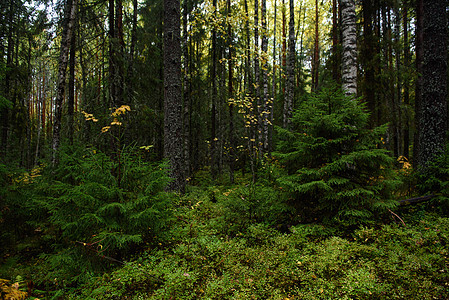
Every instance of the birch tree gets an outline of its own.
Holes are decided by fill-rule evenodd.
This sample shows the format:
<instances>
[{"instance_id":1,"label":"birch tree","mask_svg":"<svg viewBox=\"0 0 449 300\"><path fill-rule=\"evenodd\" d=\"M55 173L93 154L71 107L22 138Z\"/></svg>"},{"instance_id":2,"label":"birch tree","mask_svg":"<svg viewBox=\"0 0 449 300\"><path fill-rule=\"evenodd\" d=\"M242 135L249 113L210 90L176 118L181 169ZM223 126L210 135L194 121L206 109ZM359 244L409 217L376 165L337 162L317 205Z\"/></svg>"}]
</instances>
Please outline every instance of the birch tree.
<instances>
[{"instance_id":1,"label":"birch tree","mask_svg":"<svg viewBox=\"0 0 449 300\"><path fill-rule=\"evenodd\" d=\"M342 87L346 95L357 95L357 48L356 25L355 0L341 0L342 22L342 44L343 48L342 53Z\"/></svg>"}]
</instances>

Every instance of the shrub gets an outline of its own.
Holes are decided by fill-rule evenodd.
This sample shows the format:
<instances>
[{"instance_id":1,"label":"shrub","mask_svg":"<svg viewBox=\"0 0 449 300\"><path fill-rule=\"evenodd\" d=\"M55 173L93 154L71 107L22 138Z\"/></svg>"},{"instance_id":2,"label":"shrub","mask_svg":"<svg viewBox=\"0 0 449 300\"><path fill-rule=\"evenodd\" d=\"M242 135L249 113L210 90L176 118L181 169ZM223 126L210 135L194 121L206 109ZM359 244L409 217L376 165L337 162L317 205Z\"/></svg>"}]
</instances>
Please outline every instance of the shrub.
<instances>
[{"instance_id":1,"label":"shrub","mask_svg":"<svg viewBox=\"0 0 449 300\"><path fill-rule=\"evenodd\" d=\"M81 147L62 148L60 155L60 163L56 169L48 168L44 170L42 176L36 176L31 179L23 180L18 184L16 194L27 201L16 202L17 210L27 217L15 220L40 229L32 234L41 244L42 249L38 282L46 281L49 276L57 279L58 283L68 286L77 281L83 282L99 271L103 271L113 264L119 263L137 251L143 244L154 244L161 240L166 233L171 217L172 196L164 192L164 188L169 180L165 164L151 164L142 160L138 150L131 148L121 149L121 164L96 149Z\"/></svg>"},{"instance_id":2,"label":"shrub","mask_svg":"<svg viewBox=\"0 0 449 300\"><path fill-rule=\"evenodd\" d=\"M278 150L275 154L283 165L286 173L278 178L278 184L293 194L294 201L293 206L301 207L300 211L304 211L303 218L318 217L324 217L348 225L370 220L375 211L381 211L393 207L395 202L392 198L392 191L397 183L393 178L393 160L389 155L388 151L380 148L387 127L383 126L372 129L367 129L369 115L362 103L355 99L345 97L340 90L326 89L318 93L310 96L303 101L292 116L292 130L277 128L279 139ZM311 208L308 213L305 208Z\"/></svg>"}]
</instances>

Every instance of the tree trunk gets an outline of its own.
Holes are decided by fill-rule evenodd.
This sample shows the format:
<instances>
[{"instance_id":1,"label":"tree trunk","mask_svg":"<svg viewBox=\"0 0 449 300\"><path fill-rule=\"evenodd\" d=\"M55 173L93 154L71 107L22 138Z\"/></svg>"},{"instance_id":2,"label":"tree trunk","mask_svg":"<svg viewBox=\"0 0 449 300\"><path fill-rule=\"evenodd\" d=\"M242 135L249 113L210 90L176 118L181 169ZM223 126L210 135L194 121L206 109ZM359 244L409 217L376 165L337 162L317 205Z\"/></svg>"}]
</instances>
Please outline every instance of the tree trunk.
<instances>
[{"instance_id":1,"label":"tree trunk","mask_svg":"<svg viewBox=\"0 0 449 300\"><path fill-rule=\"evenodd\" d=\"M135 53L135 48L137 40L137 26L138 4L138 0L133 0L133 9L132 22L131 37L129 55L129 59L127 71L126 82L125 86L126 90L125 94L129 102L131 102L134 88L133 83L134 68L135 58L134 59Z\"/></svg>"},{"instance_id":2,"label":"tree trunk","mask_svg":"<svg viewBox=\"0 0 449 300\"><path fill-rule=\"evenodd\" d=\"M68 56L74 27L77 9L77 0L69 0L66 3L66 11L62 36L61 41L58 74L58 82L57 93L55 101L55 113L53 127L53 133L52 150L53 152L52 163L54 167L59 163L58 153L60 142L60 135L62 116L62 106L65 93L66 77L66 73L68 61Z\"/></svg>"},{"instance_id":3,"label":"tree trunk","mask_svg":"<svg viewBox=\"0 0 449 300\"><path fill-rule=\"evenodd\" d=\"M420 158L420 139L419 135L421 131L420 126L421 114L422 110L421 106L422 100L422 92L423 78L422 79L423 66L423 1L425 0L416 0L416 5L415 47L416 48L415 55L415 59L417 78L415 84L415 131L413 147L413 163L416 168L421 164L419 160Z\"/></svg>"},{"instance_id":4,"label":"tree trunk","mask_svg":"<svg viewBox=\"0 0 449 300\"><path fill-rule=\"evenodd\" d=\"M333 79L335 83L340 84L341 82L339 69L340 71L340 66L338 58L338 16L338 9L337 0L332 0L332 73Z\"/></svg>"},{"instance_id":5,"label":"tree trunk","mask_svg":"<svg viewBox=\"0 0 449 300\"><path fill-rule=\"evenodd\" d=\"M289 6L290 6L289 34L288 47L288 59L286 71L286 91L284 101L283 124L283 128L289 128L291 122L291 118L293 109L293 105L295 94L295 69L296 53L295 46L296 42L295 37L295 32L294 9L294 0L290 0Z\"/></svg>"},{"instance_id":6,"label":"tree trunk","mask_svg":"<svg viewBox=\"0 0 449 300\"><path fill-rule=\"evenodd\" d=\"M447 2L444 0L436 0L434 1L424 1L423 6L423 53L421 113L419 121L419 166L424 169L428 168L428 164L444 151L446 141L447 127L447 21L446 6Z\"/></svg>"},{"instance_id":7,"label":"tree trunk","mask_svg":"<svg viewBox=\"0 0 449 300\"><path fill-rule=\"evenodd\" d=\"M410 133L409 128L410 124L409 115L409 102L410 104L409 95L409 86L408 79L406 76L404 81L403 79L404 91L403 101L404 103L404 121L403 144L404 149L403 154L409 160ZM403 31L404 49L404 65L407 71L410 63L410 48L408 39L408 7L405 3L402 9L403 9L403 27L404 33Z\"/></svg>"},{"instance_id":8,"label":"tree trunk","mask_svg":"<svg viewBox=\"0 0 449 300\"><path fill-rule=\"evenodd\" d=\"M169 159L170 169L170 175L173 181L168 185L168 190L184 193L185 185L183 158L182 110L181 63L180 18L180 4L179 0L164 0L164 156Z\"/></svg>"},{"instance_id":9,"label":"tree trunk","mask_svg":"<svg viewBox=\"0 0 449 300\"><path fill-rule=\"evenodd\" d=\"M228 20L228 83L228 99L234 99L234 88L233 84L234 78L233 72L234 68L233 59L233 41L231 21L230 18L232 13L231 9L231 1L227 0ZM232 100L229 104L229 143L228 162L229 166L230 182L234 184L234 169L235 153L236 145L235 141L234 118L234 105Z\"/></svg>"},{"instance_id":10,"label":"tree trunk","mask_svg":"<svg viewBox=\"0 0 449 300\"><path fill-rule=\"evenodd\" d=\"M13 53L14 49L13 34L13 22L15 13L14 6L14 0L10 0L9 4L8 13L8 22L10 25L8 29L7 38L8 44L6 56L6 67L12 69L13 69ZM2 144L0 149L2 158L6 156L8 148L9 122L10 108L4 107L1 114L2 122L2 127L1 140ZM4 82L5 88L5 96L7 100L11 100L12 96L11 87L11 71L6 71Z\"/></svg>"},{"instance_id":11,"label":"tree trunk","mask_svg":"<svg viewBox=\"0 0 449 300\"><path fill-rule=\"evenodd\" d=\"M75 46L76 38L76 34L72 34L70 46L69 74L68 91L68 99L67 103L68 107L67 111L68 123L67 121L68 138L71 146L73 145L74 123L75 89L75 64L76 44Z\"/></svg>"},{"instance_id":12,"label":"tree trunk","mask_svg":"<svg viewBox=\"0 0 449 300\"><path fill-rule=\"evenodd\" d=\"M183 106L184 144L184 152L185 176L186 178L190 177L191 166L190 159L190 113L191 101L190 97L191 91L190 79L189 50L188 45L189 41L188 36L188 0L183 0L183 21L182 25L183 31L183 55L184 69L183 98L184 102Z\"/></svg>"},{"instance_id":13,"label":"tree trunk","mask_svg":"<svg viewBox=\"0 0 449 300\"><path fill-rule=\"evenodd\" d=\"M123 9L122 0L116 0L115 7L115 35L114 39L115 45L115 56L116 56L114 60L115 64L115 94L113 98L113 107L119 107L124 104L123 100L124 86L124 49L123 26Z\"/></svg>"},{"instance_id":14,"label":"tree trunk","mask_svg":"<svg viewBox=\"0 0 449 300\"><path fill-rule=\"evenodd\" d=\"M210 141L211 161L211 175L213 179L216 179L218 175L218 168L219 162L218 150L217 123L217 104L218 100L217 81L217 34L215 24L212 31L212 63L211 70L212 92L212 96L211 119L211 137ZM213 0L214 14L215 16L218 8L217 5L217 0Z\"/></svg>"},{"instance_id":15,"label":"tree trunk","mask_svg":"<svg viewBox=\"0 0 449 300\"><path fill-rule=\"evenodd\" d=\"M109 97L108 106L113 107L116 103L114 98L116 94L116 54L115 31L115 0L109 0L108 15L108 23L109 29L108 33L109 43Z\"/></svg>"},{"instance_id":16,"label":"tree trunk","mask_svg":"<svg viewBox=\"0 0 449 300\"><path fill-rule=\"evenodd\" d=\"M252 67L251 52L251 42L249 21L248 2L247 0L244 0L244 4L246 19L245 23L246 39L246 66L245 71L246 75L245 78L246 84L245 86L248 91L249 97L250 99L254 97L254 87L253 76L251 68ZM254 124L251 123L255 117L254 113L255 114L254 110L250 110L249 115L249 120L250 124L247 128L248 144L248 152L250 160L250 166L253 182L256 176L255 155L255 133Z\"/></svg>"},{"instance_id":17,"label":"tree trunk","mask_svg":"<svg viewBox=\"0 0 449 300\"><path fill-rule=\"evenodd\" d=\"M277 71L276 56L276 50L277 44L276 46L277 28L277 0L274 0L274 17L273 40L273 52L272 56L273 64L272 70L273 74L272 81L272 106L270 110L270 114L269 118L271 126L269 128L269 140L270 142L268 152L271 156L272 148L273 125L274 115L274 108L276 100L277 93L276 88Z\"/></svg>"},{"instance_id":18,"label":"tree trunk","mask_svg":"<svg viewBox=\"0 0 449 300\"><path fill-rule=\"evenodd\" d=\"M259 0L255 0L254 3L254 64L254 72L255 78L254 83L255 89L253 103L253 108L257 115L256 133L258 131L258 136L256 149L259 149L259 155L262 144L262 107L260 93L260 63L259 40Z\"/></svg>"},{"instance_id":19,"label":"tree trunk","mask_svg":"<svg viewBox=\"0 0 449 300\"><path fill-rule=\"evenodd\" d=\"M314 49L312 61L312 91L317 91L318 87L319 75L319 63L320 59L319 54L319 7L318 0L316 0L315 3L315 30L314 45Z\"/></svg>"},{"instance_id":20,"label":"tree trunk","mask_svg":"<svg viewBox=\"0 0 449 300\"><path fill-rule=\"evenodd\" d=\"M363 39L361 49L361 63L364 70L363 91L365 101L370 112L370 127L372 128L378 125L377 113L376 86L377 86L376 79L376 70L378 67L378 63L380 64L377 51L375 34L373 26L374 22L374 16L375 12L372 0L366 0L362 2L363 8Z\"/></svg>"},{"instance_id":21,"label":"tree trunk","mask_svg":"<svg viewBox=\"0 0 449 300\"><path fill-rule=\"evenodd\" d=\"M268 97L268 45L267 32L266 9L266 0L262 0L262 7L261 9L262 19L261 23L262 27L262 52L262 63L263 61L262 70L262 84L263 88L261 100L261 111L260 115L262 119L262 138L260 141L261 146L260 149L260 153L261 157L268 152L269 146L269 133L268 135L269 127L269 119L271 108Z\"/></svg>"},{"instance_id":22,"label":"tree trunk","mask_svg":"<svg viewBox=\"0 0 449 300\"><path fill-rule=\"evenodd\" d=\"M356 25L355 0L341 0L342 14L342 45L343 49L342 54L342 88L347 96L351 95L354 96L357 94L357 48Z\"/></svg>"}]
</instances>

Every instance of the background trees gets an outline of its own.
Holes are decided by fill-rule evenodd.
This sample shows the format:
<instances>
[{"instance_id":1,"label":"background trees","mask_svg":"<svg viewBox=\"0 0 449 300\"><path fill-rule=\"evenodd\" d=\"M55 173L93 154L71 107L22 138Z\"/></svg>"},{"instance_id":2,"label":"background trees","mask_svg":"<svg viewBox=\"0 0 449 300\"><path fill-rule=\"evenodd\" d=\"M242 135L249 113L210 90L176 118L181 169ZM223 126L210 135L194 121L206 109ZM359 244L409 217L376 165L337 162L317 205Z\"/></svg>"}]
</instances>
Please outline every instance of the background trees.
<instances>
[{"instance_id":1,"label":"background trees","mask_svg":"<svg viewBox=\"0 0 449 300\"><path fill-rule=\"evenodd\" d=\"M416 5L408 1L387 2L369 1L341 1L325 2L306 0L293 3L243 1L182 1L174 19L176 32L163 26L163 3L159 1L145 2L111 0L106 3L82 0L78 5L78 17L72 19L62 14L58 19L46 20L53 15L43 7L32 7L25 3L10 0L2 3L1 48L1 142L2 160L29 167L49 157L48 146L57 153L59 140L92 145L113 153L119 150L101 130L108 122L109 110L125 104L132 108L120 132L121 145L151 146L146 155L149 160L159 160L170 155L164 152L164 140L172 140L178 148L176 156L185 163L183 181L205 166L209 167L214 179L237 169L255 171L276 143L277 136L271 134L273 125L286 126L290 119L290 112L297 108L304 97L336 82L341 82L350 93L361 97L370 112L369 127L390 123L382 144L396 156L403 155L417 161L427 150L417 150L422 143L429 145L427 130L420 127L439 121L427 121L429 111L437 106L436 101L428 106L423 94L435 93L423 89L423 80L436 80L441 88L446 86L444 69L439 70L440 77L430 75L421 77L434 60L422 50L423 45L439 47L439 66L444 67L446 60L444 38L438 38L442 45L421 42L422 30L428 30L431 37L434 25L444 29L445 19L426 15L431 8L422 9L418 0ZM171 75L168 55L176 55L175 39L183 45L175 61L178 65ZM163 106L171 97L167 86L177 86L176 106ZM446 114L442 111L438 131L444 133ZM61 77L66 73L64 64L70 58L70 80ZM94 115L98 122L86 122L82 111ZM439 99L442 110L445 104L445 91L432 98ZM60 2L61 7L71 7L72 1ZM442 135L437 148L441 149L445 139ZM65 39L70 24L70 29L72 40ZM436 85L425 83L426 89ZM411 156L411 148L418 152ZM169 82L181 76L175 83ZM176 137L168 137L176 131Z\"/></svg>"},{"instance_id":2,"label":"background trees","mask_svg":"<svg viewBox=\"0 0 449 300\"><path fill-rule=\"evenodd\" d=\"M352 298L422 296L446 299L447 265L447 218L441 217L449 211L449 153L442 151L446 145L447 109L447 4L443 1L367 1L185 0L62 0L57 2L9 0L0 1L0 263L6 260L7 273L37 278L39 288L49 291L46 297L73 292L95 298L127 296L165 298L175 297L283 298L319 294ZM422 211L412 215L412 230L385 225L398 216L398 199L432 193L434 214L421 223ZM364 255L370 244L395 254L399 249L411 264L396 264L397 257L371 257L363 270L347 259L336 260L334 255L355 249ZM279 267L273 274L252 264L261 259ZM316 248L332 255L314 266ZM390 244L390 235L403 235L404 247ZM125 266L118 272L100 277L116 263ZM426 268L419 279L415 275L417 261ZM318 276L329 279L326 290ZM329 269L345 272L328 276ZM84 289L86 281L95 285ZM391 290L393 283L401 287Z\"/></svg>"}]
</instances>

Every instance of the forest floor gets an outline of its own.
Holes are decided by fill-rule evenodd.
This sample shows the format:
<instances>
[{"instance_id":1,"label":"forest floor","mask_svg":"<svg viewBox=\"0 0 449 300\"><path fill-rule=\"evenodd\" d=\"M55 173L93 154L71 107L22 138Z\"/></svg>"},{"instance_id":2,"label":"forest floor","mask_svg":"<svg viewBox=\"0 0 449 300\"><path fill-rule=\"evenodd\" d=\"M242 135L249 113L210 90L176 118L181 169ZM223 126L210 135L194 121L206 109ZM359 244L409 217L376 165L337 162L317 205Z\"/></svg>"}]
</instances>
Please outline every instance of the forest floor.
<instances>
[{"instance_id":1,"label":"forest floor","mask_svg":"<svg viewBox=\"0 0 449 300\"><path fill-rule=\"evenodd\" d=\"M99 251L100 245L71 245L82 252L80 259L90 262L91 268L80 271L76 267L81 261L65 261L68 270L73 269L72 277L63 279L44 261L54 254L41 248L45 243L28 240L20 242L11 252L4 252L0 268L0 277L11 280L5 287L30 292L28 299L449 299L449 219L430 204L419 204L396 210L403 222L394 222L393 218L377 223L354 227L350 230L320 222L280 226L271 222L264 214L280 212L257 202L260 193L269 197L269 191L260 186L253 190L247 184L238 185L190 187L186 195L177 197L166 233L155 242L148 239L123 257Z\"/></svg>"}]
</instances>

